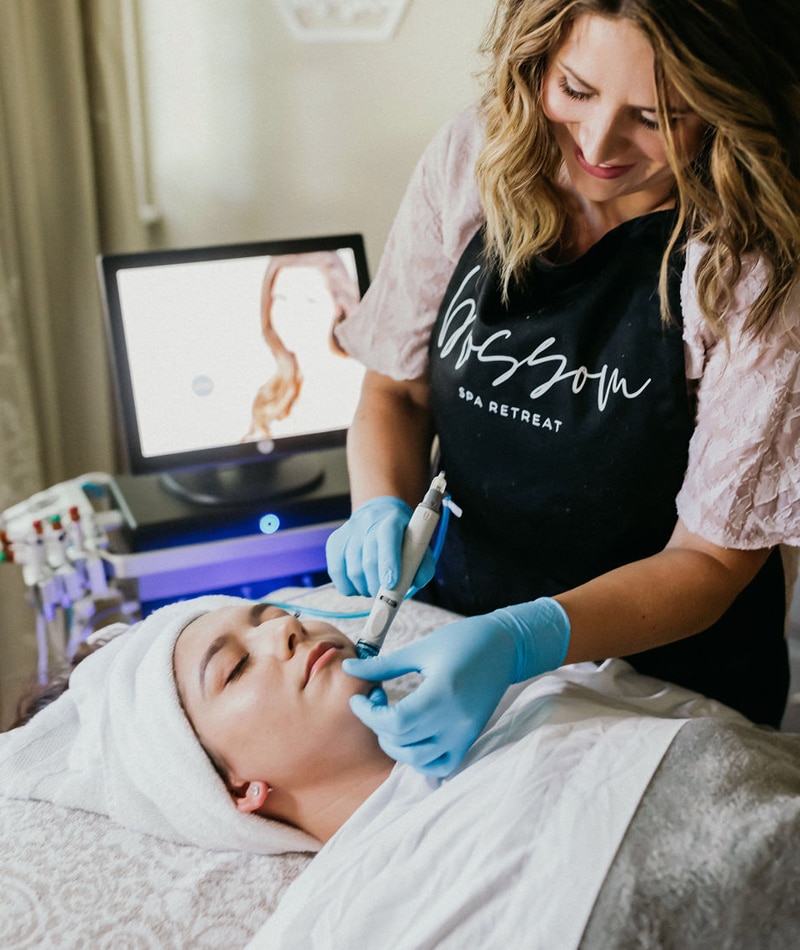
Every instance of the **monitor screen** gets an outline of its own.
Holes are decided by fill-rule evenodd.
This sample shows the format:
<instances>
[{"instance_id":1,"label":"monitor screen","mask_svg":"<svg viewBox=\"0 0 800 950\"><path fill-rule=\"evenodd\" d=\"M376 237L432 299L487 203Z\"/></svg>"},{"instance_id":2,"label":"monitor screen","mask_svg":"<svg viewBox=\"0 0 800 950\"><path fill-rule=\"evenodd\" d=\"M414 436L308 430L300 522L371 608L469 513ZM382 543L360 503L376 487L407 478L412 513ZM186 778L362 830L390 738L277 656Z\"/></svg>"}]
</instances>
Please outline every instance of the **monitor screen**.
<instances>
[{"instance_id":1,"label":"monitor screen","mask_svg":"<svg viewBox=\"0 0 800 950\"><path fill-rule=\"evenodd\" d=\"M301 486L313 476L302 457L313 451L343 445L357 402L365 369L337 347L332 330L352 310L367 287L368 277L363 241L359 234L261 243L100 256L99 264L127 465L133 474L161 473L174 491L200 494L192 500L213 504L214 482L226 497L233 485L248 481L266 497ZM269 484L282 470L284 486Z\"/></svg>"}]
</instances>

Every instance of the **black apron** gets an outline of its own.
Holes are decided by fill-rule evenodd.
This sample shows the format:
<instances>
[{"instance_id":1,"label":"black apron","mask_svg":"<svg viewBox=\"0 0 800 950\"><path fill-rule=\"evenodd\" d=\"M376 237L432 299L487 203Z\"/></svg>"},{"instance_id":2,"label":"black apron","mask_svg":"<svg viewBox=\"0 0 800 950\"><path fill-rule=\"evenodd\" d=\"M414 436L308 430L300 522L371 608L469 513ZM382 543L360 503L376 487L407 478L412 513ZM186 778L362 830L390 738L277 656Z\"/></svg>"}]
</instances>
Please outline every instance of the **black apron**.
<instances>
[{"instance_id":1,"label":"black apron","mask_svg":"<svg viewBox=\"0 0 800 950\"><path fill-rule=\"evenodd\" d=\"M430 347L431 401L448 488L464 515L451 519L435 582L435 602L460 613L471 614L564 591L626 563L659 552L670 537L676 521L675 499L683 481L693 424L693 407L687 391L681 327L663 327L659 309L658 276L663 252L675 219L669 210L634 219L612 230L576 261L559 266L534 261L503 301L496 271L486 265L482 230L469 243L448 286L433 330ZM694 638L625 658L642 672L675 682L730 704L758 722L779 725L788 692L788 659L784 635L784 576L778 549L718 624ZM676 258L671 269L670 296L673 315L680 315L679 288L682 260Z\"/></svg>"}]
</instances>

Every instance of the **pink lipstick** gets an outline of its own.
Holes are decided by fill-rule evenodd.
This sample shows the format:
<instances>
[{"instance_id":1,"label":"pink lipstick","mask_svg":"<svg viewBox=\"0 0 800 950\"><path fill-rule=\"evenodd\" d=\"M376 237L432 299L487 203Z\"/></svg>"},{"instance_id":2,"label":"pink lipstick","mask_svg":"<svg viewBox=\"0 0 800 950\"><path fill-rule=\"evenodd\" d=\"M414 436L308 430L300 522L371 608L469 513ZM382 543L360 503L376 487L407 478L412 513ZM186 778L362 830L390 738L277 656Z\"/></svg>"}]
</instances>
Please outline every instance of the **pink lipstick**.
<instances>
[{"instance_id":1,"label":"pink lipstick","mask_svg":"<svg viewBox=\"0 0 800 950\"><path fill-rule=\"evenodd\" d=\"M587 162L580 148L576 144L575 151L576 160L582 169L594 177L605 180L612 180L621 177L633 168L634 164L624 165L592 165Z\"/></svg>"}]
</instances>

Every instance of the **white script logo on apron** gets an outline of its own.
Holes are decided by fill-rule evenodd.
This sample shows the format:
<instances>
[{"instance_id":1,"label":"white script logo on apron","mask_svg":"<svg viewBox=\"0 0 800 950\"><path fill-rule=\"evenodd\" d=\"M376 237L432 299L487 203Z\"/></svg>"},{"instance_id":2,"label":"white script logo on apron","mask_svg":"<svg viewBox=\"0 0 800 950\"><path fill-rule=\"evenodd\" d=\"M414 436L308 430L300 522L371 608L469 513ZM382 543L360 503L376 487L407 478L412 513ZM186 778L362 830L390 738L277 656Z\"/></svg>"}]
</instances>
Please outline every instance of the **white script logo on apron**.
<instances>
[{"instance_id":1,"label":"white script logo on apron","mask_svg":"<svg viewBox=\"0 0 800 950\"><path fill-rule=\"evenodd\" d=\"M498 330L480 344L475 343L471 328L477 318L477 304L474 297L460 298L466 286L480 271L480 266L476 266L466 276L451 301L443 319L437 342L441 360L447 358L460 343L460 349L456 357L455 368L462 368L473 357L481 364L497 363L507 367L490 382L493 387L498 387L524 368L541 368L549 364L550 376L530 390L530 398L535 401L559 383L568 382L574 394L581 392L588 383L597 381L597 404L600 411L605 409L612 394L619 394L628 399L634 399L641 395L651 382L651 377L635 390L629 389L628 382L616 367L610 370L606 363L597 371L592 373L585 365L569 370L567 356L550 351L557 339L552 336L539 343L531 353L521 359L502 351L502 343L512 339L512 331L508 329Z\"/></svg>"}]
</instances>

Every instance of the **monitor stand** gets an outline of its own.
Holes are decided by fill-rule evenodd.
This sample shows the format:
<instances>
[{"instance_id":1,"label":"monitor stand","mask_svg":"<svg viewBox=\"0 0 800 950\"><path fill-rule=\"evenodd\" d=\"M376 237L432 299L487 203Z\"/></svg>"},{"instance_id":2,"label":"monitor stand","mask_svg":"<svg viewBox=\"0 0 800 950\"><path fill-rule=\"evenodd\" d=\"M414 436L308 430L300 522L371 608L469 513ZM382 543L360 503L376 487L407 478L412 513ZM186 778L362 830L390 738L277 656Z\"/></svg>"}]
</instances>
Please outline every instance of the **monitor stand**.
<instances>
[{"instance_id":1,"label":"monitor stand","mask_svg":"<svg viewBox=\"0 0 800 950\"><path fill-rule=\"evenodd\" d=\"M266 461L162 473L158 479L166 491L182 500L195 505L234 507L269 502L301 495L315 489L324 478L323 467L315 458L302 454Z\"/></svg>"}]
</instances>

